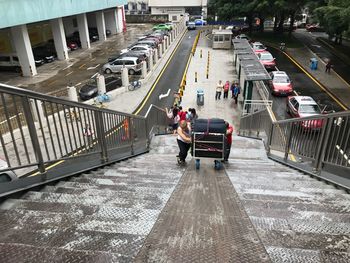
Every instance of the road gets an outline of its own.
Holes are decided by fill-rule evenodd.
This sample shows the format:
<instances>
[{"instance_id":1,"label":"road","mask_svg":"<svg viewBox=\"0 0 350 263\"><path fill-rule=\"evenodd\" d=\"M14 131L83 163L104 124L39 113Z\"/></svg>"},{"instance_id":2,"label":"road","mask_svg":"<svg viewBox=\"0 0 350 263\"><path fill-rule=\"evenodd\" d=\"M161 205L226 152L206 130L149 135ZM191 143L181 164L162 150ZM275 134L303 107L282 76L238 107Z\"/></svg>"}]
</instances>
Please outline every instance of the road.
<instances>
[{"instance_id":1,"label":"road","mask_svg":"<svg viewBox=\"0 0 350 263\"><path fill-rule=\"evenodd\" d=\"M155 83L154 90L152 87L153 92L149 94L149 98L146 95L147 101L144 105L140 111L139 107L136 111L139 115L145 115L146 112L151 104L157 105L162 108L171 106L174 100L173 93L178 91L186 66L197 31L188 31L184 37L181 43L176 50L174 54L170 59L169 63L160 77L157 83ZM169 96L159 100L159 94L167 94L170 88Z\"/></svg>"},{"instance_id":2,"label":"road","mask_svg":"<svg viewBox=\"0 0 350 263\"><path fill-rule=\"evenodd\" d=\"M327 46L325 46L316 39L318 37L328 38L328 34L321 32L308 32L304 29L299 29L292 35L297 38L301 42L307 46L310 49L324 61L326 59L330 59L333 65L334 71L338 73L343 79L350 83L350 79L349 70L350 65L348 65L338 57L331 52L329 50Z\"/></svg>"},{"instance_id":3,"label":"road","mask_svg":"<svg viewBox=\"0 0 350 263\"><path fill-rule=\"evenodd\" d=\"M276 59L278 69L287 73L291 79L295 90L299 95L310 96L322 106L327 104L327 110L342 111L341 107L326 93L320 89L318 85L311 79L299 68L282 53L278 50L271 48L268 49ZM286 97L278 97L272 96L273 102L273 109L277 119L280 120L285 119L290 117L286 112Z\"/></svg>"}]
</instances>

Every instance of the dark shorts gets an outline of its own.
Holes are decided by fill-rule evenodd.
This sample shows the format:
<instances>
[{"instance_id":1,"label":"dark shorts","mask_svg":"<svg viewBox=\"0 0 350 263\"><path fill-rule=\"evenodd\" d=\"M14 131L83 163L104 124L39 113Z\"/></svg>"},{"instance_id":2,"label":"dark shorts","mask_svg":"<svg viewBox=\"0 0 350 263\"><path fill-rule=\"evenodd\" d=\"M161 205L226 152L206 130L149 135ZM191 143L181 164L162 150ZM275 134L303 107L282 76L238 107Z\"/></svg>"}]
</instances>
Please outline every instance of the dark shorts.
<instances>
[{"instance_id":1,"label":"dark shorts","mask_svg":"<svg viewBox=\"0 0 350 263\"><path fill-rule=\"evenodd\" d=\"M176 123L172 125L172 128L173 130L177 130L178 126L178 123Z\"/></svg>"}]
</instances>

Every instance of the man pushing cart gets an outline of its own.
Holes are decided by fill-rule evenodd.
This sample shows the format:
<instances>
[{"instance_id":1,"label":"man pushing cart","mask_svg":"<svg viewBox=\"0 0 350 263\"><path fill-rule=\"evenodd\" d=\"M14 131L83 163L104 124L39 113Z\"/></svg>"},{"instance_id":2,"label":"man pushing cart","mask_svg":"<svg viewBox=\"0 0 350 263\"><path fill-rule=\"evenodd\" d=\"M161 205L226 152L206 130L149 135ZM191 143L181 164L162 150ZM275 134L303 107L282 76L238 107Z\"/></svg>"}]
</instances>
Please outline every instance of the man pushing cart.
<instances>
[{"instance_id":1,"label":"man pushing cart","mask_svg":"<svg viewBox=\"0 0 350 263\"><path fill-rule=\"evenodd\" d=\"M197 119L194 124L192 135L192 154L195 159L196 170L200 168L200 159L213 159L214 161L215 169L221 169L221 163L225 158L226 127L225 121L221 119Z\"/></svg>"}]
</instances>

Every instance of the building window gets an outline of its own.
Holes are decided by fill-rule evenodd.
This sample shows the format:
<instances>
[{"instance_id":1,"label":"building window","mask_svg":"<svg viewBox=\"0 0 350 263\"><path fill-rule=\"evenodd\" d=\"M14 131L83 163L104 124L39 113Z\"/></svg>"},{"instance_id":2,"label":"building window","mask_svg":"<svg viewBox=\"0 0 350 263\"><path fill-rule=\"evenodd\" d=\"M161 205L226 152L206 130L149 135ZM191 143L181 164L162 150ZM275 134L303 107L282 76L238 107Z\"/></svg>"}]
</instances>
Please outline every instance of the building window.
<instances>
[{"instance_id":1,"label":"building window","mask_svg":"<svg viewBox=\"0 0 350 263\"><path fill-rule=\"evenodd\" d=\"M132 10L137 10L137 4L136 3L132 3L131 5L132 9L131 7Z\"/></svg>"},{"instance_id":2,"label":"building window","mask_svg":"<svg viewBox=\"0 0 350 263\"><path fill-rule=\"evenodd\" d=\"M129 7L127 3L125 6L124 4L124 9L126 10L130 9L127 7Z\"/></svg>"},{"instance_id":3,"label":"building window","mask_svg":"<svg viewBox=\"0 0 350 263\"><path fill-rule=\"evenodd\" d=\"M225 41L230 41L230 36L229 35L225 35Z\"/></svg>"},{"instance_id":4,"label":"building window","mask_svg":"<svg viewBox=\"0 0 350 263\"><path fill-rule=\"evenodd\" d=\"M175 15L176 16L172 16L172 21L177 21L177 16Z\"/></svg>"},{"instance_id":5,"label":"building window","mask_svg":"<svg viewBox=\"0 0 350 263\"><path fill-rule=\"evenodd\" d=\"M147 7L146 3L141 3L141 10L145 11L147 8Z\"/></svg>"},{"instance_id":6,"label":"building window","mask_svg":"<svg viewBox=\"0 0 350 263\"><path fill-rule=\"evenodd\" d=\"M215 35L214 38L214 42L223 42L224 40L224 36L222 35Z\"/></svg>"}]
</instances>

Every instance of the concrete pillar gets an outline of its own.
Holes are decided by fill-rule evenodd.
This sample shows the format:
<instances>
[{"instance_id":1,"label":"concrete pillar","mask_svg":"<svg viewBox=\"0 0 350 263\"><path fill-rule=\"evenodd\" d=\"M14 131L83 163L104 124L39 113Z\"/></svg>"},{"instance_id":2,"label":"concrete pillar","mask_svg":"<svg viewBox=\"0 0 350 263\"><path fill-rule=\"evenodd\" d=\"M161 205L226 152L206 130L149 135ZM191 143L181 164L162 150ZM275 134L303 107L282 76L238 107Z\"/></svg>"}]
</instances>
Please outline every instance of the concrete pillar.
<instances>
[{"instance_id":1,"label":"concrete pillar","mask_svg":"<svg viewBox=\"0 0 350 263\"><path fill-rule=\"evenodd\" d=\"M69 100L77 102L78 100L77 91L75 87L73 86L69 86L67 87L68 91L68 98Z\"/></svg>"},{"instance_id":2,"label":"concrete pillar","mask_svg":"<svg viewBox=\"0 0 350 263\"><path fill-rule=\"evenodd\" d=\"M162 50L162 54L164 54L166 50L166 44L164 40L161 45L162 47L161 46Z\"/></svg>"},{"instance_id":3,"label":"concrete pillar","mask_svg":"<svg viewBox=\"0 0 350 263\"><path fill-rule=\"evenodd\" d=\"M69 60L65 32L63 23L62 18L58 18L50 21L51 23L52 32L54 40L55 47L57 54L58 59L61 60Z\"/></svg>"},{"instance_id":4,"label":"concrete pillar","mask_svg":"<svg viewBox=\"0 0 350 263\"><path fill-rule=\"evenodd\" d=\"M142 61L142 67L141 71L142 75L142 78L145 78L147 75L147 65L146 61Z\"/></svg>"},{"instance_id":5,"label":"concrete pillar","mask_svg":"<svg viewBox=\"0 0 350 263\"><path fill-rule=\"evenodd\" d=\"M154 49L154 63L155 65L158 61L158 49L156 49L158 48Z\"/></svg>"},{"instance_id":6,"label":"concrete pillar","mask_svg":"<svg viewBox=\"0 0 350 263\"><path fill-rule=\"evenodd\" d=\"M105 21L106 29L107 29L111 31L111 34L116 34L117 32L117 26L116 11L114 8L114 10L107 12L105 12Z\"/></svg>"},{"instance_id":7,"label":"concrete pillar","mask_svg":"<svg viewBox=\"0 0 350 263\"><path fill-rule=\"evenodd\" d=\"M91 47L90 42L89 34L88 30L88 26L86 14L84 13L85 14L81 14L77 15L77 20L79 32L80 41L81 41L82 48L89 48Z\"/></svg>"},{"instance_id":8,"label":"concrete pillar","mask_svg":"<svg viewBox=\"0 0 350 263\"><path fill-rule=\"evenodd\" d=\"M104 76L99 74L96 78L97 82L98 93L101 94L107 93L106 92L105 78Z\"/></svg>"},{"instance_id":9,"label":"concrete pillar","mask_svg":"<svg viewBox=\"0 0 350 263\"><path fill-rule=\"evenodd\" d=\"M122 83L123 87L124 87L128 88L129 84L129 81L128 70L125 66L122 70Z\"/></svg>"},{"instance_id":10,"label":"concrete pillar","mask_svg":"<svg viewBox=\"0 0 350 263\"><path fill-rule=\"evenodd\" d=\"M151 53L148 59L149 61L149 71L152 71L153 67L153 60L154 52L151 52Z\"/></svg>"},{"instance_id":11,"label":"concrete pillar","mask_svg":"<svg viewBox=\"0 0 350 263\"><path fill-rule=\"evenodd\" d=\"M162 47L160 44L157 49L158 51L158 58L161 58L162 56Z\"/></svg>"},{"instance_id":12,"label":"concrete pillar","mask_svg":"<svg viewBox=\"0 0 350 263\"><path fill-rule=\"evenodd\" d=\"M41 120L44 125L46 122L42 120L45 120L45 116L42 104L42 101L31 99L30 100L30 106L32 110L33 114L34 121L37 122L40 120Z\"/></svg>"},{"instance_id":13,"label":"concrete pillar","mask_svg":"<svg viewBox=\"0 0 350 263\"><path fill-rule=\"evenodd\" d=\"M167 37L167 45L169 48L170 44L170 37L171 36Z\"/></svg>"},{"instance_id":14,"label":"concrete pillar","mask_svg":"<svg viewBox=\"0 0 350 263\"><path fill-rule=\"evenodd\" d=\"M163 42L165 43L165 50L169 49L168 48L168 38L166 35L165 38Z\"/></svg>"},{"instance_id":15,"label":"concrete pillar","mask_svg":"<svg viewBox=\"0 0 350 263\"><path fill-rule=\"evenodd\" d=\"M105 41L106 39L106 31L105 20L104 13L103 11L99 11L97 12L96 13L96 22L99 38L100 41Z\"/></svg>"},{"instance_id":16,"label":"concrete pillar","mask_svg":"<svg viewBox=\"0 0 350 263\"><path fill-rule=\"evenodd\" d=\"M20 63L23 76L33 76L37 74L36 65L35 67L35 62L27 29L26 25L21 25L19 26L11 27L11 32L13 41L16 51Z\"/></svg>"},{"instance_id":17,"label":"concrete pillar","mask_svg":"<svg viewBox=\"0 0 350 263\"><path fill-rule=\"evenodd\" d=\"M117 29L117 33L122 33L123 31L123 25L124 27L123 18L124 20L123 14L123 10L124 6L120 6L122 7L118 7L116 11L116 19Z\"/></svg>"}]
</instances>

